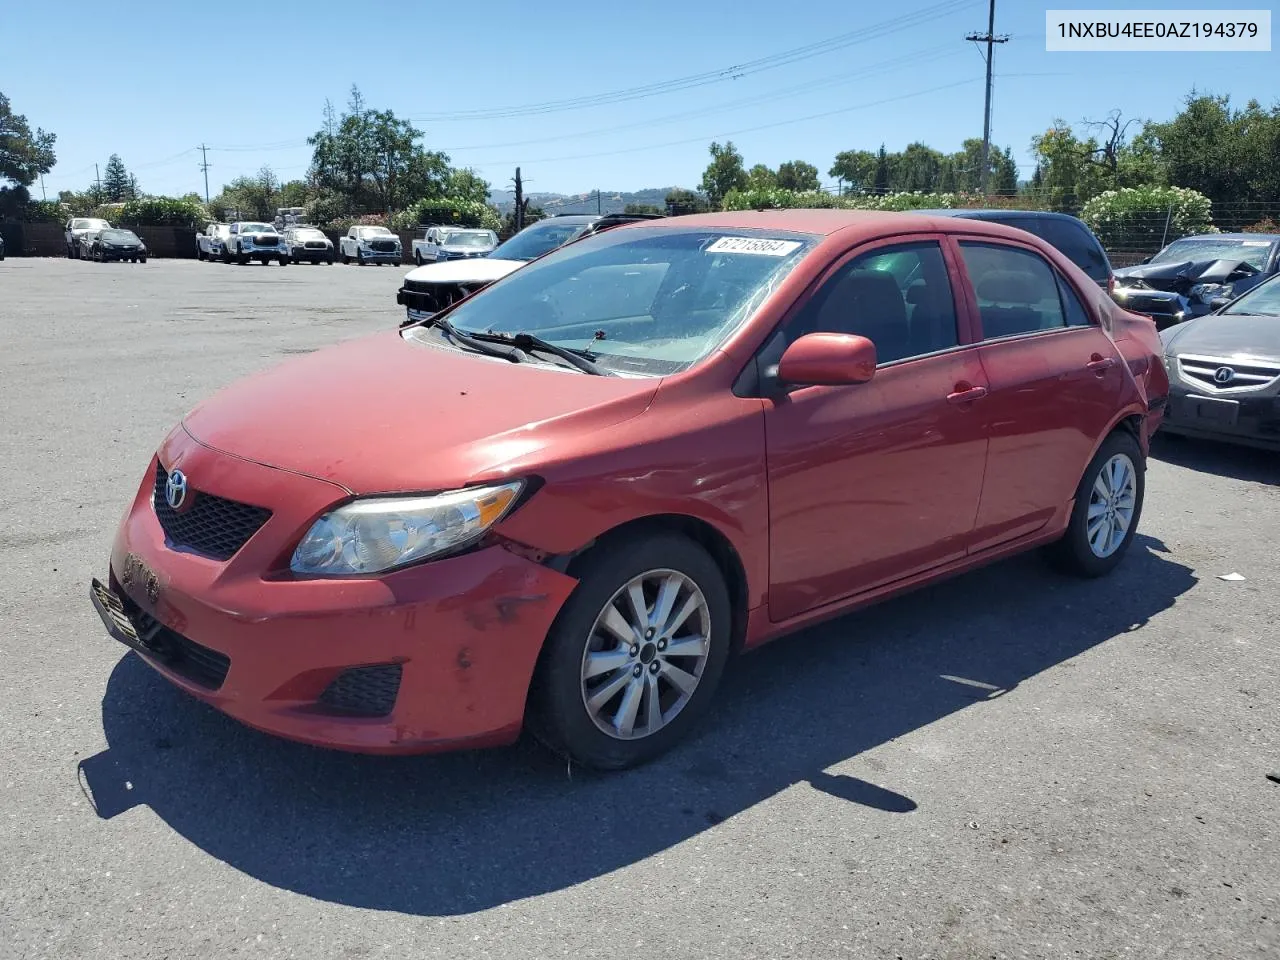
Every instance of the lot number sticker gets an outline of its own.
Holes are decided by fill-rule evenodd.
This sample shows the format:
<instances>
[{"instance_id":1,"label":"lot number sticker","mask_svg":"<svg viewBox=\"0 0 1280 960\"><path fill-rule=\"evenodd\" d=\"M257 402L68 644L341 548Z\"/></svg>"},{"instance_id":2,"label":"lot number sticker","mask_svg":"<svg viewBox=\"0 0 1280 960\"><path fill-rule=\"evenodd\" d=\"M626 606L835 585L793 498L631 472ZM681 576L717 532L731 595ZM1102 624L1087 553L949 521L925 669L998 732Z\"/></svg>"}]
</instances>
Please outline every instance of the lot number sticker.
<instances>
[{"instance_id":1,"label":"lot number sticker","mask_svg":"<svg viewBox=\"0 0 1280 960\"><path fill-rule=\"evenodd\" d=\"M731 253L759 255L777 257L785 257L800 247L802 243L798 241L775 239L765 239L745 237L721 237L705 249L709 253Z\"/></svg>"}]
</instances>

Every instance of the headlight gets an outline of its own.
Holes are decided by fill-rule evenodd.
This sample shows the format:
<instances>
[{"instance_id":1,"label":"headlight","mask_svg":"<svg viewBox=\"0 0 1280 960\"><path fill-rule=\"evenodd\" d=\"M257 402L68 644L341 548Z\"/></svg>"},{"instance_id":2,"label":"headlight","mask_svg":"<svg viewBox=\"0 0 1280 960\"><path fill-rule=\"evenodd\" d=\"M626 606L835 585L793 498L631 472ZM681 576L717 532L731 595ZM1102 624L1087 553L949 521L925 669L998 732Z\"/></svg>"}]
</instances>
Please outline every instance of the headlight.
<instances>
[{"instance_id":1,"label":"headlight","mask_svg":"<svg viewBox=\"0 0 1280 960\"><path fill-rule=\"evenodd\" d=\"M297 573L327 576L372 574L382 572L458 548L478 538L509 511L525 486L523 480L504 484L471 488L425 497L401 498L364 498L340 507L317 520L294 551L290 568Z\"/></svg>"}]
</instances>

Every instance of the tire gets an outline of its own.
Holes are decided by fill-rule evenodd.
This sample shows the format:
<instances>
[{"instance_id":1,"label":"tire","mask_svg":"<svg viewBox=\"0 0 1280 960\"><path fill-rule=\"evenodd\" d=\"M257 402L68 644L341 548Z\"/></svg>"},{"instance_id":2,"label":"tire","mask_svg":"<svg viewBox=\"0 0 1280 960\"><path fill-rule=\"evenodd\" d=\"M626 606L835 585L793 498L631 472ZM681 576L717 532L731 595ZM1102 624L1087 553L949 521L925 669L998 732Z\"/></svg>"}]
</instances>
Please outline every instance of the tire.
<instances>
[{"instance_id":1,"label":"tire","mask_svg":"<svg viewBox=\"0 0 1280 960\"><path fill-rule=\"evenodd\" d=\"M228 264L231 262L231 258L229 250L224 246L221 253L220 259L224 264Z\"/></svg>"},{"instance_id":2,"label":"tire","mask_svg":"<svg viewBox=\"0 0 1280 960\"><path fill-rule=\"evenodd\" d=\"M202 248L198 247L197 250L197 261L205 261L207 258L207 254Z\"/></svg>"},{"instance_id":3,"label":"tire","mask_svg":"<svg viewBox=\"0 0 1280 960\"><path fill-rule=\"evenodd\" d=\"M722 571L701 546L678 534L658 534L607 541L590 551L589 561L581 565L582 578L551 627L536 672L530 699L529 726L534 735L553 750L584 766L602 770L627 768L648 761L671 748L693 728L708 708L724 669L730 647L732 607ZM633 609L627 602L628 586L642 578L647 616L657 604L657 587L665 582L680 585L670 609L680 611L693 604L692 611L670 636L675 636L669 649L660 630L639 635L631 647L598 625L611 606L617 623L627 624L622 611ZM642 729L649 726L652 691L657 691L658 723L652 733ZM587 655L602 656L597 676L585 678ZM708 639L699 649L689 645L690 629ZM674 648L679 641L695 652L676 656L662 651ZM628 725L624 716L628 702L634 724L627 739L621 733ZM670 678L678 676L685 685L694 674L697 678L686 694ZM597 711L587 705L592 695L606 698L596 704Z\"/></svg>"},{"instance_id":4,"label":"tire","mask_svg":"<svg viewBox=\"0 0 1280 960\"><path fill-rule=\"evenodd\" d=\"M278 260L280 266L284 267L289 265L290 261L286 256L281 256Z\"/></svg>"},{"instance_id":5,"label":"tire","mask_svg":"<svg viewBox=\"0 0 1280 960\"><path fill-rule=\"evenodd\" d=\"M144 264L148 261L146 257L141 257L137 260L140 264Z\"/></svg>"},{"instance_id":6,"label":"tire","mask_svg":"<svg viewBox=\"0 0 1280 960\"><path fill-rule=\"evenodd\" d=\"M344 253L343 253L341 257L342 262L345 266L350 264L350 257Z\"/></svg>"},{"instance_id":7,"label":"tire","mask_svg":"<svg viewBox=\"0 0 1280 960\"><path fill-rule=\"evenodd\" d=\"M423 259L420 251L415 251L414 256L414 261L417 266L420 267L423 265Z\"/></svg>"},{"instance_id":8,"label":"tire","mask_svg":"<svg viewBox=\"0 0 1280 960\"><path fill-rule=\"evenodd\" d=\"M365 262L362 251L357 249L356 257L356 261L357 265L361 267L365 266Z\"/></svg>"},{"instance_id":9,"label":"tire","mask_svg":"<svg viewBox=\"0 0 1280 960\"><path fill-rule=\"evenodd\" d=\"M1139 443L1127 430L1118 429L1107 437L1086 469L1077 489L1071 517L1064 537L1049 548L1050 559L1063 572L1086 578L1102 577L1116 567L1128 551L1140 521L1145 491L1145 461ZM1090 537L1090 512L1097 514L1092 529L1096 536ZM1114 479L1119 480L1119 489L1113 496L1110 492Z\"/></svg>"},{"instance_id":10,"label":"tire","mask_svg":"<svg viewBox=\"0 0 1280 960\"><path fill-rule=\"evenodd\" d=\"M66 247L67 251L67 255L68 259L78 259L76 251L73 244L68 243Z\"/></svg>"},{"instance_id":11,"label":"tire","mask_svg":"<svg viewBox=\"0 0 1280 960\"><path fill-rule=\"evenodd\" d=\"M90 259L95 262L104 263L105 261L104 255L99 248L91 248L90 253Z\"/></svg>"},{"instance_id":12,"label":"tire","mask_svg":"<svg viewBox=\"0 0 1280 960\"><path fill-rule=\"evenodd\" d=\"M333 265L335 261L334 262L334 258L331 254L326 261L327 265Z\"/></svg>"}]
</instances>

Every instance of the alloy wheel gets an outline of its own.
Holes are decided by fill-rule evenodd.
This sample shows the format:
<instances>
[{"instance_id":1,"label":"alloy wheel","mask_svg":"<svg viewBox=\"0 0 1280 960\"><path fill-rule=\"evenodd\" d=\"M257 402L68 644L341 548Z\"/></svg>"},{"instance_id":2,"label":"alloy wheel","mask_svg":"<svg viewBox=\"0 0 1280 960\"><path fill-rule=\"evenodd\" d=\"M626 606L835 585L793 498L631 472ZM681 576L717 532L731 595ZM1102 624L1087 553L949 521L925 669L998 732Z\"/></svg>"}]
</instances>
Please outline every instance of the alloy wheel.
<instances>
[{"instance_id":1,"label":"alloy wheel","mask_svg":"<svg viewBox=\"0 0 1280 960\"><path fill-rule=\"evenodd\" d=\"M1137 473L1133 462L1128 455L1119 452L1103 464L1091 489L1087 518L1086 534L1090 549L1095 556L1104 559L1114 554L1124 541L1132 522L1136 504Z\"/></svg>"},{"instance_id":2,"label":"alloy wheel","mask_svg":"<svg viewBox=\"0 0 1280 960\"><path fill-rule=\"evenodd\" d=\"M615 593L596 617L581 662L581 691L583 704L597 729L618 740L635 740L649 737L672 721L687 706L701 680L710 652L711 624L709 605L702 591L692 579L673 569L654 569L634 577Z\"/></svg>"}]
</instances>

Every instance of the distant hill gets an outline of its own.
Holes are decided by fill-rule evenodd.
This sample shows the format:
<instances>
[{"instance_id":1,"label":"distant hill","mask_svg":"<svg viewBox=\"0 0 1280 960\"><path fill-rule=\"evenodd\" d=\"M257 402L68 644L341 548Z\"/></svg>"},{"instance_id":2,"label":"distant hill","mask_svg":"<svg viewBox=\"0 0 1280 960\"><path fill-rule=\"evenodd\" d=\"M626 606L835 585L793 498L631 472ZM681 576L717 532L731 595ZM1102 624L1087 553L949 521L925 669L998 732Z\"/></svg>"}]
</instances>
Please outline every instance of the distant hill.
<instances>
[{"instance_id":1,"label":"distant hill","mask_svg":"<svg viewBox=\"0 0 1280 960\"><path fill-rule=\"evenodd\" d=\"M661 187L629 192L600 190L599 211L606 214L623 212L628 205L635 204L652 205L665 212L665 197L674 187ZM597 213L596 190L584 194L568 195L554 193L532 192L528 194L531 206L542 207L548 214ZM509 190L490 191L490 200L504 216L514 208L514 192Z\"/></svg>"}]
</instances>

